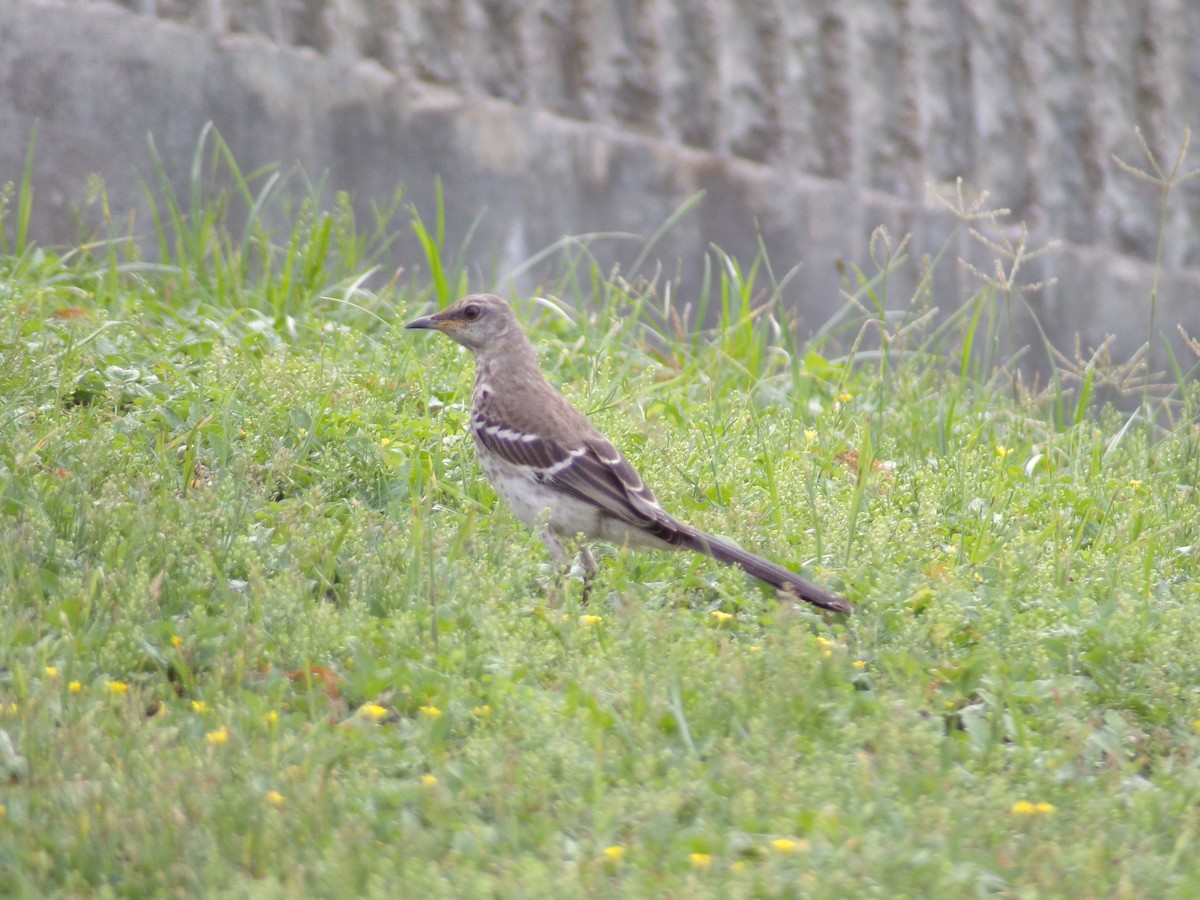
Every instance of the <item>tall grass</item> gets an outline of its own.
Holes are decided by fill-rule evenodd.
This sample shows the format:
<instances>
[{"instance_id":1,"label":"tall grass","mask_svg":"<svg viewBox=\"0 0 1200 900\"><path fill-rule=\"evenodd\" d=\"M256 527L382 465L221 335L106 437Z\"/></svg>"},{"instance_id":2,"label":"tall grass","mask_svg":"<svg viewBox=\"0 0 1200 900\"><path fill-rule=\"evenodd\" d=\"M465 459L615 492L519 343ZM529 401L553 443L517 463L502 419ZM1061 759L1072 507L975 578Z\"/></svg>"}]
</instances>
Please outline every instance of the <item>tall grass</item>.
<instances>
[{"instance_id":1,"label":"tall grass","mask_svg":"<svg viewBox=\"0 0 1200 900\"><path fill-rule=\"evenodd\" d=\"M21 258L25 253L28 245L28 228L33 205L32 171L38 131L36 124L30 135L21 180L16 196L15 222L10 223L14 231L10 237L9 207L12 200L11 191L7 189L0 195L0 249L5 256Z\"/></svg>"}]
</instances>

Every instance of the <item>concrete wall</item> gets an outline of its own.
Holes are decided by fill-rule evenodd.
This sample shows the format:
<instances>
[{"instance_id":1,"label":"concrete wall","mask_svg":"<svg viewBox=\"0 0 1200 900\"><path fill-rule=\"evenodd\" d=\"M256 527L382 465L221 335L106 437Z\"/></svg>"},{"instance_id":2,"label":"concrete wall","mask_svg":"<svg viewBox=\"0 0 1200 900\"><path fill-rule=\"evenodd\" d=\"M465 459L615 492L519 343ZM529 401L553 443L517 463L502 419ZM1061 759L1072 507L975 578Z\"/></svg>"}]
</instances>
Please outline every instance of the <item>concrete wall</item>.
<instances>
[{"instance_id":1,"label":"concrete wall","mask_svg":"<svg viewBox=\"0 0 1200 900\"><path fill-rule=\"evenodd\" d=\"M42 241L69 241L90 172L103 173L117 211L144 204L135 171L149 178L148 131L181 187L202 125L214 121L244 168L293 159L365 204L391 197L399 181L429 216L435 174L445 183L452 244L483 207L488 211L471 245L479 259L517 262L567 233L626 230L648 236L679 203L701 188L706 198L657 249L667 271L681 271L683 293L694 287L710 241L749 262L761 235L777 273L804 264L787 297L814 328L840 306L838 261L868 265L867 242L875 225L915 234L914 254L937 252L953 222L923 203L928 183L947 188L958 175L1030 225L1033 243L1061 237L1063 245L1025 268L1031 280L1055 276L1058 284L1028 297L1042 322L1065 347L1079 331L1086 346L1117 332L1116 356L1128 355L1145 339L1161 196L1114 166L1110 154L1141 162L1133 128L1139 125L1152 149L1173 161L1185 125L1200 126L1200 4L1193 0L852 0L123 0L0 0L0 181L18 180L30 129L40 119L34 232ZM1200 179L1176 191L1168 218L1156 322L1170 333L1178 321L1200 334ZM963 270L945 265L932 302L951 309L974 289ZM631 261L641 245L601 245L604 261ZM1018 320L1018 342L1037 342L1028 321ZM904 297L914 271L894 285L892 297ZM955 249L986 264L964 239ZM400 245L401 262L412 265L412 246Z\"/></svg>"}]
</instances>

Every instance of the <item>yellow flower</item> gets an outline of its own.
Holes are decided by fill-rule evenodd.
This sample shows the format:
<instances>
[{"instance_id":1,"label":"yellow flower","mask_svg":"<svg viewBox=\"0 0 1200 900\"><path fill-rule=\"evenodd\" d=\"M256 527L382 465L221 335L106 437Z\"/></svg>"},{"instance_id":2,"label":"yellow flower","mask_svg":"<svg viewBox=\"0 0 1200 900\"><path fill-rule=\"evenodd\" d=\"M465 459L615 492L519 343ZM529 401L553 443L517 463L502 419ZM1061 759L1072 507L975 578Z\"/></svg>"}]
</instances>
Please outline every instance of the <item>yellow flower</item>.
<instances>
[{"instance_id":1,"label":"yellow flower","mask_svg":"<svg viewBox=\"0 0 1200 900\"><path fill-rule=\"evenodd\" d=\"M387 437L380 438L380 446L386 448L392 443L391 439Z\"/></svg>"},{"instance_id":2,"label":"yellow flower","mask_svg":"<svg viewBox=\"0 0 1200 900\"><path fill-rule=\"evenodd\" d=\"M712 860L712 855L698 852L690 854L690 861L694 868L705 869L711 866Z\"/></svg>"},{"instance_id":3,"label":"yellow flower","mask_svg":"<svg viewBox=\"0 0 1200 900\"><path fill-rule=\"evenodd\" d=\"M388 715L388 710L379 704L369 703L360 707L360 711L364 717L372 721L379 721Z\"/></svg>"},{"instance_id":4,"label":"yellow flower","mask_svg":"<svg viewBox=\"0 0 1200 900\"><path fill-rule=\"evenodd\" d=\"M1043 801L1035 804L1034 809L1035 814L1043 816L1052 814L1056 811L1056 807L1052 804Z\"/></svg>"},{"instance_id":5,"label":"yellow flower","mask_svg":"<svg viewBox=\"0 0 1200 900\"><path fill-rule=\"evenodd\" d=\"M3 820L6 816L7 811L6 807L2 804L0 804L0 820Z\"/></svg>"},{"instance_id":6,"label":"yellow flower","mask_svg":"<svg viewBox=\"0 0 1200 900\"><path fill-rule=\"evenodd\" d=\"M783 854L787 854L801 852L806 852L810 849L810 845L807 839L794 840L786 838L777 838L770 842L771 847L776 851Z\"/></svg>"},{"instance_id":7,"label":"yellow flower","mask_svg":"<svg viewBox=\"0 0 1200 900\"><path fill-rule=\"evenodd\" d=\"M107 686L110 693L117 695L125 694L128 690L128 685L122 681L116 680L111 680L107 682Z\"/></svg>"},{"instance_id":8,"label":"yellow flower","mask_svg":"<svg viewBox=\"0 0 1200 900\"><path fill-rule=\"evenodd\" d=\"M477 716L482 717L490 716L492 711L490 705L484 704L473 708L472 712Z\"/></svg>"},{"instance_id":9,"label":"yellow flower","mask_svg":"<svg viewBox=\"0 0 1200 900\"><path fill-rule=\"evenodd\" d=\"M427 774L422 775L420 781L423 786L429 788L436 786L440 782L436 776L427 773Z\"/></svg>"},{"instance_id":10,"label":"yellow flower","mask_svg":"<svg viewBox=\"0 0 1200 900\"><path fill-rule=\"evenodd\" d=\"M1129 482L1129 487L1136 489L1141 487L1144 482L1140 479L1131 479Z\"/></svg>"},{"instance_id":11,"label":"yellow flower","mask_svg":"<svg viewBox=\"0 0 1200 900\"><path fill-rule=\"evenodd\" d=\"M723 624L734 618L732 614L719 610L712 610L710 614L719 624Z\"/></svg>"},{"instance_id":12,"label":"yellow flower","mask_svg":"<svg viewBox=\"0 0 1200 900\"><path fill-rule=\"evenodd\" d=\"M598 625L603 622L603 617L599 615L588 614L580 616L580 620L582 624L590 626Z\"/></svg>"},{"instance_id":13,"label":"yellow flower","mask_svg":"<svg viewBox=\"0 0 1200 900\"><path fill-rule=\"evenodd\" d=\"M863 669L867 667L867 662L863 660L855 660L852 665L857 669Z\"/></svg>"},{"instance_id":14,"label":"yellow flower","mask_svg":"<svg viewBox=\"0 0 1200 900\"><path fill-rule=\"evenodd\" d=\"M842 403L849 403L853 399L853 395L848 392L844 391L838 394L838 400Z\"/></svg>"},{"instance_id":15,"label":"yellow flower","mask_svg":"<svg viewBox=\"0 0 1200 900\"><path fill-rule=\"evenodd\" d=\"M171 646L178 648L184 643L183 638L176 634L173 634L170 639Z\"/></svg>"},{"instance_id":16,"label":"yellow flower","mask_svg":"<svg viewBox=\"0 0 1200 900\"><path fill-rule=\"evenodd\" d=\"M11 702L7 708L2 707L7 713L15 715L18 712L19 708L18 704L15 702Z\"/></svg>"},{"instance_id":17,"label":"yellow flower","mask_svg":"<svg viewBox=\"0 0 1200 900\"><path fill-rule=\"evenodd\" d=\"M279 792L275 790L268 790L265 795L266 802L271 805L277 807L283 806L285 802L284 796Z\"/></svg>"},{"instance_id":18,"label":"yellow flower","mask_svg":"<svg viewBox=\"0 0 1200 900\"><path fill-rule=\"evenodd\" d=\"M837 646L835 642L826 638L821 636L817 636L816 640L819 646L823 648L830 649L834 648Z\"/></svg>"},{"instance_id":19,"label":"yellow flower","mask_svg":"<svg viewBox=\"0 0 1200 900\"><path fill-rule=\"evenodd\" d=\"M1030 816L1034 814L1035 808L1033 804L1027 801L1018 801L1012 805L1010 811L1013 815L1020 816Z\"/></svg>"},{"instance_id":20,"label":"yellow flower","mask_svg":"<svg viewBox=\"0 0 1200 900\"><path fill-rule=\"evenodd\" d=\"M604 851L604 855L607 860L614 863L618 863L623 860L627 852L625 846L615 845L607 847Z\"/></svg>"},{"instance_id":21,"label":"yellow flower","mask_svg":"<svg viewBox=\"0 0 1200 900\"><path fill-rule=\"evenodd\" d=\"M443 714L443 712L435 706L429 705L427 706L419 706L419 712L424 715L432 719L440 718Z\"/></svg>"},{"instance_id":22,"label":"yellow flower","mask_svg":"<svg viewBox=\"0 0 1200 900\"><path fill-rule=\"evenodd\" d=\"M747 647L748 651L755 653L761 652L761 645L754 644Z\"/></svg>"},{"instance_id":23,"label":"yellow flower","mask_svg":"<svg viewBox=\"0 0 1200 900\"><path fill-rule=\"evenodd\" d=\"M804 429L804 435L806 442L811 443L818 437L818 431L814 429Z\"/></svg>"},{"instance_id":24,"label":"yellow flower","mask_svg":"<svg viewBox=\"0 0 1200 900\"><path fill-rule=\"evenodd\" d=\"M198 714L208 713L209 709L205 701L199 700L191 701L191 706L194 712Z\"/></svg>"},{"instance_id":25,"label":"yellow flower","mask_svg":"<svg viewBox=\"0 0 1200 900\"><path fill-rule=\"evenodd\" d=\"M995 450L996 456L1000 459L1004 459L1013 452L1013 448L1002 446L1004 445L996 445Z\"/></svg>"},{"instance_id":26,"label":"yellow flower","mask_svg":"<svg viewBox=\"0 0 1200 900\"><path fill-rule=\"evenodd\" d=\"M82 685L79 681L75 680L70 682L68 686L69 693L75 694L80 693L82 689Z\"/></svg>"},{"instance_id":27,"label":"yellow flower","mask_svg":"<svg viewBox=\"0 0 1200 900\"><path fill-rule=\"evenodd\" d=\"M278 723L279 719L279 713L272 709L263 715L263 720L266 724L271 725Z\"/></svg>"},{"instance_id":28,"label":"yellow flower","mask_svg":"<svg viewBox=\"0 0 1200 900\"><path fill-rule=\"evenodd\" d=\"M220 728L207 732L206 739L209 744L215 746L219 746L227 743L229 736L229 732L227 726L221 726Z\"/></svg>"},{"instance_id":29,"label":"yellow flower","mask_svg":"<svg viewBox=\"0 0 1200 900\"><path fill-rule=\"evenodd\" d=\"M58 668L54 666L47 666L44 670L45 677L50 680L54 680L58 678L59 674Z\"/></svg>"}]
</instances>

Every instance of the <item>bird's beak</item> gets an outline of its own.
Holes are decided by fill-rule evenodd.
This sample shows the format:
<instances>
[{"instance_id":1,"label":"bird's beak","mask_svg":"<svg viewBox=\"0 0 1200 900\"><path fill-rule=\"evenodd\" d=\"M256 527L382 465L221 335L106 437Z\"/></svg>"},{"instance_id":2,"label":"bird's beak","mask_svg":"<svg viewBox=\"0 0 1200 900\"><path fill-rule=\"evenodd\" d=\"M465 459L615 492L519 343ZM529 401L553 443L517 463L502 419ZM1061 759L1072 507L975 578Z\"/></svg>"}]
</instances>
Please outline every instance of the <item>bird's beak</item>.
<instances>
[{"instance_id":1,"label":"bird's beak","mask_svg":"<svg viewBox=\"0 0 1200 900\"><path fill-rule=\"evenodd\" d=\"M426 329L441 330L441 323L434 315L421 317L409 322L405 325L405 329Z\"/></svg>"}]
</instances>

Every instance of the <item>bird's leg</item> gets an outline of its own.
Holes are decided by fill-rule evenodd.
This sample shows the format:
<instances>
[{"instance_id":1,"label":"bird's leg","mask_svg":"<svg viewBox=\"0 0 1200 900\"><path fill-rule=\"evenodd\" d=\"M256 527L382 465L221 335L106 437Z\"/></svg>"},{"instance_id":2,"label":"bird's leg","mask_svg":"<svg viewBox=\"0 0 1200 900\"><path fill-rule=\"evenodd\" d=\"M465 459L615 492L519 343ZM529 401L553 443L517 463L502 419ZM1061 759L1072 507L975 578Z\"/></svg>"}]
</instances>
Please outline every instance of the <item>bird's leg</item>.
<instances>
[{"instance_id":1,"label":"bird's leg","mask_svg":"<svg viewBox=\"0 0 1200 900\"><path fill-rule=\"evenodd\" d=\"M570 561L562 544L554 534L548 529L541 531L541 538L543 542L556 562L561 566L565 568L569 567Z\"/></svg>"},{"instance_id":2,"label":"bird's leg","mask_svg":"<svg viewBox=\"0 0 1200 900\"><path fill-rule=\"evenodd\" d=\"M597 565L593 555L587 545L581 545L579 556L579 561L583 576L583 589L581 599L581 605L586 605L589 597L591 586L597 572Z\"/></svg>"},{"instance_id":3,"label":"bird's leg","mask_svg":"<svg viewBox=\"0 0 1200 900\"><path fill-rule=\"evenodd\" d=\"M562 575L559 581L570 576L572 568L571 561L560 540L547 528L541 532L541 538L554 560L560 567ZM597 571L597 564L589 548L584 544L580 549L578 562L582 578L583 588L580 602L582 606L587 603L591 585Z\"/></svg>"},{"instance_id":4,"label":"bird's leg","mask_svg":"<svg viewBox=\"0 0 1200 900\"><path fill-rule=\"evenodd\" d=\"M541 533L541 539L549 551L559 570L559 574L555 581L546 604L552 608L557 606L559 589L563 581L569 574L570 560L561 542L547 527Z\"/></svg>"}]
</instances>

